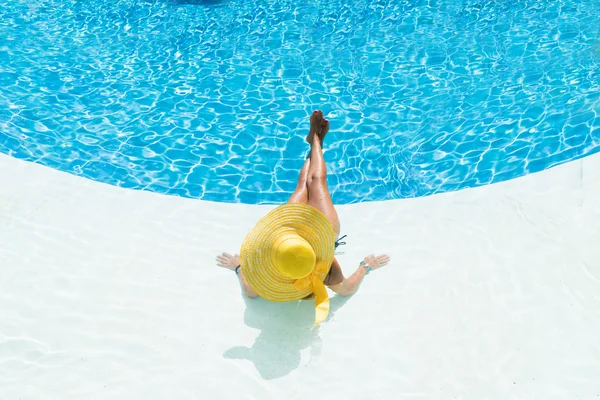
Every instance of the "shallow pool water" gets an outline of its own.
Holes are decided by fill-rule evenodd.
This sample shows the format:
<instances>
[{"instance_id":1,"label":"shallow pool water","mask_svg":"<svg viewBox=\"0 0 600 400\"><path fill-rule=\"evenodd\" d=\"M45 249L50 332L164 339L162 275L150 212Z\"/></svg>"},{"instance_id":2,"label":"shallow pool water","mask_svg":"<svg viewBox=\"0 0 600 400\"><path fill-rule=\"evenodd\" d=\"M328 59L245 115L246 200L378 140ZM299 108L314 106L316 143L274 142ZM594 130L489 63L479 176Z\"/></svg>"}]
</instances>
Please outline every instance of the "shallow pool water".
<instances>
[{"instance_id":1,"label":"shallow pool water","mask_svg":"<svg viewBox=\"0 0 600 400\"><path fill-rule=\"evenodd\" d=\"M180 0L7 0L0 9L0 152L115 185L214 201L272 203L285 201L295 186L295 179L308 150L305 141L310 110L322 108L331 121L332 130L326 141L326 159L330 173L329 184L336 204L419 196L502 181L533 172L600 150L600 52L599 27L600 2L566 1L380 1Z\"/></svg>"}]
</instances>

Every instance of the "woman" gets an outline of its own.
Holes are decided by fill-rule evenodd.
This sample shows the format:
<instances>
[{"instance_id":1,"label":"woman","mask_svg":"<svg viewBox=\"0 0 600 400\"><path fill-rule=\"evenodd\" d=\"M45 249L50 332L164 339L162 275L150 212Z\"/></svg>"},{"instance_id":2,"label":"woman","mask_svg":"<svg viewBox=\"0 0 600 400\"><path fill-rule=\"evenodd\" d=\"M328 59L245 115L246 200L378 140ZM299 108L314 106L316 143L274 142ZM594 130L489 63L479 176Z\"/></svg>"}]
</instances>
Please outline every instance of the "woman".
<instances>
[{"instance_id":1,"label":"woman","mask_svg":"<svg viewBox=\"0 0 600 400\"><path fill-rule=\"evenodd\" d=\"M242 247L241 256L224 253L216 258L218 266L234 270L238 276L244 292L249 298L264 297L273 301L292 301L316 295L317 324L326 318L329 304L324 285L342 296L354 295L367 272L385 266L389 261L388 255L371 255L364 258L356 271L349 278L345 278L338 262L333 256L333 250L340 233L340 222L328 191L326 166L324 161L322 149L323 141L329 130L329 121L323 117L323 113L319 110L313 112L310 118L310 130L306 140L312 148L300 172L296 189L285 205L279 207L264 217L248 235Z\"/></svg>"}]
</instances>

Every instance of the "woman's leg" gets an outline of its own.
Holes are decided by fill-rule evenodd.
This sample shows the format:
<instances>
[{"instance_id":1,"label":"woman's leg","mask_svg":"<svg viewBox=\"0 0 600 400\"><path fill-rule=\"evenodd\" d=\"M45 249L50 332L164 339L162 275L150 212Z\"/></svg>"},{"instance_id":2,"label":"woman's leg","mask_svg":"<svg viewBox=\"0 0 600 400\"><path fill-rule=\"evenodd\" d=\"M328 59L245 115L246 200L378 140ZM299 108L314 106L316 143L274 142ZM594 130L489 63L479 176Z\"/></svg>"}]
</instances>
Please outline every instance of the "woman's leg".
<instances>
[{"instance_id":1,"label":"woman's leg","mask_svg":"<svg viewBox=\"0 0 600 400\"><path fill-rule=\"evenodd\" d=\"M288 200L288 203L298 203L307 204L309 195L308 192L308 174L311 162L309 154L299 174L297 185L295 190ZM317 110L312 113L310 120L310 129L307 137L307 141L311 138L318 135L322 127L322 113Z\"/></svg>"},{"instance_id":2,"label":"woman's leg","mask_svg":"<svg viewBox=\"0 0 600 400\"><path fill-rule=\"evenodd\" d=\"M320 133L313 136L311 144L310 162L308 174L308 204L322 212L331 223L337 238L340 232L340 224L338 214L334 207L328 190L326 165L325 164L322 152L322 140L329 130L329 122L322 118L322 129Z\"/></svg>"},{"instance_id":3,"label":"woman's leg","mask_svg":"<svg viewBox=\"0 0 600 400\"><path fill-rule=\"evenodd\" d=\"M310 155L306 160L300 172L296 188L292 195L290 197L287 203L297 203L308 204L308 189L307 185L309 168L310 168Z\"/></svg>"}]
</instances>

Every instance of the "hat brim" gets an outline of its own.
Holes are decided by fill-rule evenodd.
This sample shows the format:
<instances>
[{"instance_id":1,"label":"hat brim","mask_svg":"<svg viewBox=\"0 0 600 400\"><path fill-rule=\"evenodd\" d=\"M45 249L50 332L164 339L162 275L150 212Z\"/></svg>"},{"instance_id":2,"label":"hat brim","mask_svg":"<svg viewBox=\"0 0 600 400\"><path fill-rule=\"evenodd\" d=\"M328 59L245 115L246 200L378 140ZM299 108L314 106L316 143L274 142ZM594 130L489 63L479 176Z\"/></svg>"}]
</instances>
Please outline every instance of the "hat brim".
<instances>
[{"instance_id":1,"label":"hat brim","mask_svg":"<svg viewBox=\"0 0 600 400\"><path fill-rule=\"evenodd\" d=\"M261 297L271 301L279 302L299 300L304 298L312 293L311 287L299 290L293 286L294 279L283 275L274 264L271 257L271 249L276 238L285 233L296 233L309 243L315 252L317 263L322 262L327 264L328 268L316 271L319 279L324 280L328 272L334 257L335 243L335 233L331 224L323 213L311 206L304 204L293 203L279 206L263 217L247 235L240 250L241 268L248 285Z\"/></svg>"}]
</instances>

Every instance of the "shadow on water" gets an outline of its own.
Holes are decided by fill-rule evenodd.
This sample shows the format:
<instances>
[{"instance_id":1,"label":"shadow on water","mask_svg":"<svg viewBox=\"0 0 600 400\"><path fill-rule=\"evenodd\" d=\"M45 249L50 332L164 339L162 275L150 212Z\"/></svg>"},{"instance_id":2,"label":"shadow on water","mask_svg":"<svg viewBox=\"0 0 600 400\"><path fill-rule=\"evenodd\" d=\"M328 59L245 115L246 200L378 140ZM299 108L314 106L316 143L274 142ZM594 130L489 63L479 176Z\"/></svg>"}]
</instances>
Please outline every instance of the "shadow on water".
<instances>
[{"instance_id":1,"label":"shadow on water","mask_svg":"<svg viewBox=\"0 0 600 400\"><path fill-rule=\"evenodd\" d=\"M315 310L313 300L309 300L290 303L274 303L263 300L253 300L245 298L246 308L244 320L247 326L261 330L259 334L251 348L240 346L231 347L222 356L227 359L243 359L252 361L262 378L268 380L283 377L299 367L301 360L301 351L310 347L310 361L319 357L322 343L319 333L320 326L312 328ZM329 320L348 301L349 297L336 296L331 298Z\"/></svg>"}]
</instances>

